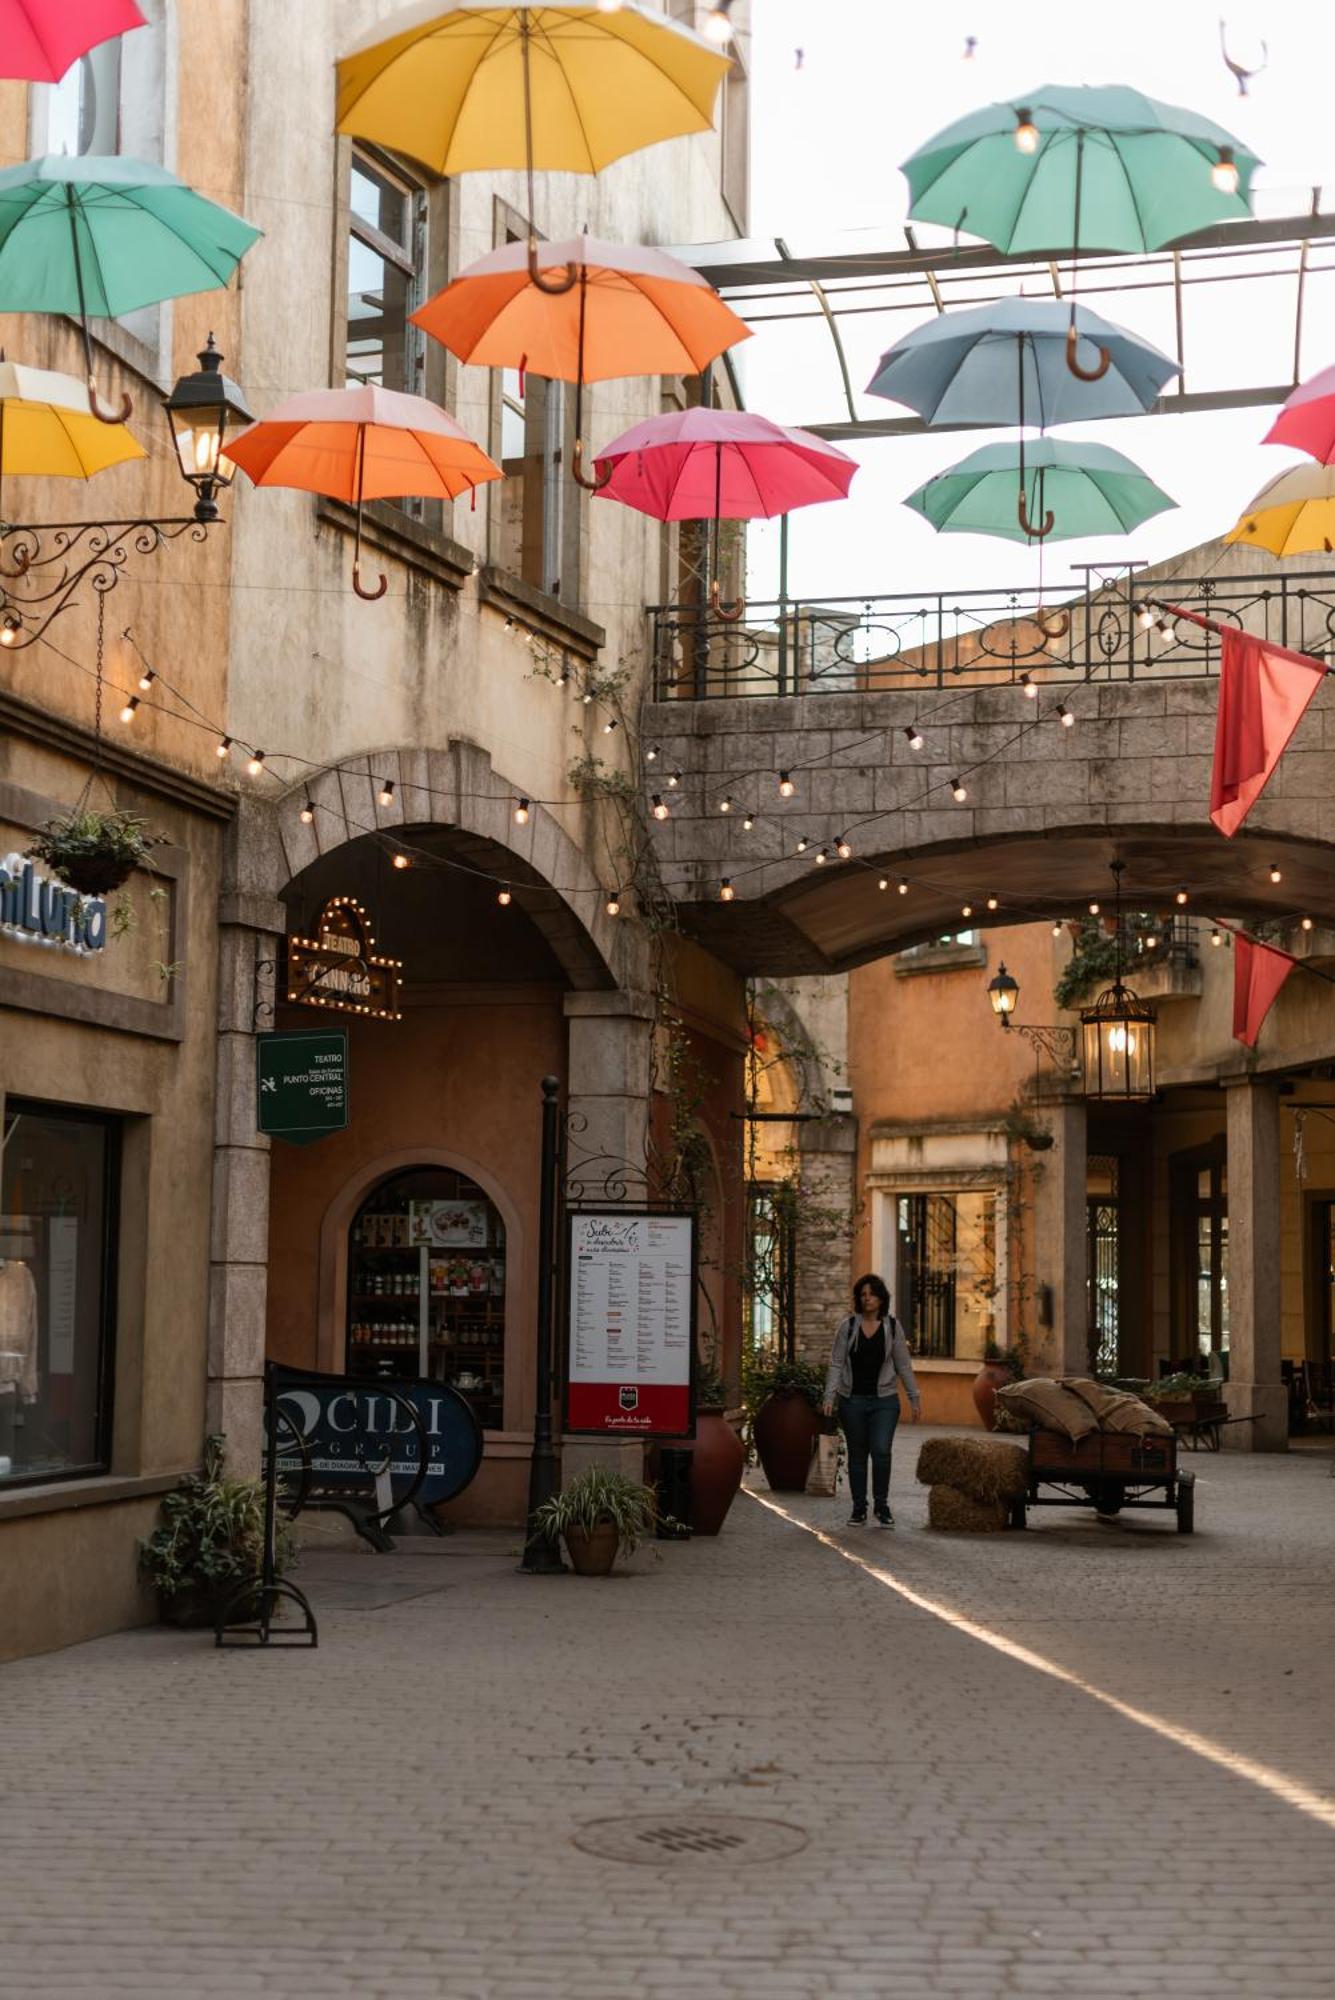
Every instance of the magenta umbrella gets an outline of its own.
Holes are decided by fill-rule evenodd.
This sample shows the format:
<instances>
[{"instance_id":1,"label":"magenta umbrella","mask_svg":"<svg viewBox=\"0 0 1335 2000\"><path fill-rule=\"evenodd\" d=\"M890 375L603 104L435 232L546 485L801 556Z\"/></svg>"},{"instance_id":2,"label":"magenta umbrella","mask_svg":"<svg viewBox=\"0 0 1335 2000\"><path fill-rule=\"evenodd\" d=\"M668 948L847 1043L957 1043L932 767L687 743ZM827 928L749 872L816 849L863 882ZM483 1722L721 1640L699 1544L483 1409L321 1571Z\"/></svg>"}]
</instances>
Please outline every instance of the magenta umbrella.
<instances>
[{"instance_id":1,"label":"magenta umbrella","mask_svg":"<svg viewBox=\"0 0 1335 2000\"><path fill-rule=\"evenodd\" d=\"M99 43L144 25L144 17L134 0L0 0L0 77L37 82L57 82L79 57Z\"/></svg>"},{"instance_id":2,"label":"magenta umbrella","mask_svg":"<svg viewBox=\"0 0 1335 2000\"><path fill-rule=\"evenodd\" d=\"M1323 465L1335 464L1335 366L1323 370L1291 393L1262 442L1290 445L1308 453Z\"/></svg>"},{"instance_id":3,"label":"magenta umbrella","mask_svg":"<svg viewBox=\"0 0 1335 2000\"><path fill-rule=\"evenodd\" d=\"M744 605L725 611L719 602L718 523L723 519L771 518L805 505L846 497L858 463L834 446L804 430L783 427L758 414L697 407L648 419L617 437L596 459L595 475L606 480L600 497L613 499L661 520L708 519L715 523L710 603L718 615L740 620Z\"/></svg>"}]
</instances>

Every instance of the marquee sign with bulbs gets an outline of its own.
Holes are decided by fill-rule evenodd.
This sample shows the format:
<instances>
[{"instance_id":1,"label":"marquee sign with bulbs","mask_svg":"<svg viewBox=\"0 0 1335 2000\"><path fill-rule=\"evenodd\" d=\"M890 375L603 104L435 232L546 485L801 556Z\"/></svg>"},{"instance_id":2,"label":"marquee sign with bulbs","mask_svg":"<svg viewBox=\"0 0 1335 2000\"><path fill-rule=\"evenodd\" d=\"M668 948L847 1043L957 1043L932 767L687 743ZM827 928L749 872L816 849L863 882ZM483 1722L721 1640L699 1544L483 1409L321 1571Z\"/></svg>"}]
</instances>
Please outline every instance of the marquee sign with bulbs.
<instances>
[{"instance_id":1,"label":"marquee sign with bulbs","mask_svg":"<svg viewBox=\"0 0 1335 2000\"><path fill-rule=\"evenodd\" d=\"M352 895L333 897L323 906L314 938L295 936L287 940L286 998L290 1003L384 1020L401 1021L400 976L404 962L375 953L375 941L364 906Z\"/></svg>"}]
</instances>

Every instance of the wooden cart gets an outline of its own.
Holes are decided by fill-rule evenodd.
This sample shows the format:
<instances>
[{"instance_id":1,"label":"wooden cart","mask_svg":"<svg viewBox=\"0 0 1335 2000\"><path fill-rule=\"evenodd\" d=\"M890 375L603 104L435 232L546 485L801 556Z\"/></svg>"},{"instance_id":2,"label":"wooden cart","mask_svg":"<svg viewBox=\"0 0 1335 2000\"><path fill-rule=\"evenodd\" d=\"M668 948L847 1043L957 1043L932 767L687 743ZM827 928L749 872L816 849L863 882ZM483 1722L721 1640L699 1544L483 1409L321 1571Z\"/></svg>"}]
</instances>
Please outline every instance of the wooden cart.
<instances>
[{"instance_id":1,"label":"wooden cart","mask_svg":"<svg viewBox=\"0 0 1335 2000\"><path fill-rule=\"evenodd\" d=\"M1112 1518L1128 1507L1157 1508L1174 1512L1179 1533L1190 1534L1194 1527L1194 1473L1177 1469L1178 1438L1161 1435L1140 1436L1128 1433L1094 1432L1074 1443L1056 1432L1034 1429L1029 1435L1029 1488L1027 1494L1012 1503L1011 1526L1024 1528L1028 1506L1092 1506L1102 1518Z\"/></svg>"}]
</instances>

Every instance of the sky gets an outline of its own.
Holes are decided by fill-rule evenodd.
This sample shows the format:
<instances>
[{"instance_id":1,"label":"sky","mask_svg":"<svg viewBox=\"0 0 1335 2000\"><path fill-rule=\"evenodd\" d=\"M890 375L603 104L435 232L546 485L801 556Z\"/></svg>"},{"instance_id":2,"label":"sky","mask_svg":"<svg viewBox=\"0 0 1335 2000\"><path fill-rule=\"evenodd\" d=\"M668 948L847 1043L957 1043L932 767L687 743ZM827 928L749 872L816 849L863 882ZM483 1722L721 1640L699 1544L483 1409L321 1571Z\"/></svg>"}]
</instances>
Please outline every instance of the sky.
<instances>
[{"instance_id":1,"label":"sky","mask_svg":"<svg viewBox=\"0 0 1335 2000\"><path fill-rule=\"evenodd\" d=\"M867 244L902 246L908 191L898 165L937 130L990 101L1021 102L1042 83L1124 83L1217 120L1265 162L1253 182L1257 214L1287 214L1309 205L1314 185L1329 189L1323 206L1335 210L1335 122L1329 109L1335 65L1335 6L1315 0L1118 0L1116 5L1072 5L1069 0L935 0L927 7L886 0L752 0L752 236L782 236L794 253L827 245L840 231L868 231ZM790 523L790 593L811 598L1037 583L1038 553L1004 539L938 534L900 503L917 485L998 434L981 431L866 441L852 448L861 465L849 501L796 512ZM1226 531L1259 487L1302 455L1259 444L1273 413L1253 410L1063 426L1060 437L1095 439L1130 456L1180 505L1127 537L1051 544L1044 557L1047 590L1070 580L1075 563L1135 559L1158 561ZM1188 293L1185 337L1193 390L1290 377L1296 273L1258 284L1202 285ZM833 349L822 326L763 328L739 350L748 406L792 425L846 417ZM880 354L924 314L877 312L840 321L855 389L861 392ZM1335 361L1335 264L1308 274L1302 377ZM1101 297L1095 309L1173 351L1171 292ZM751 530L751 595L761 597L776 588L777 529L759 523ZM1243 97L1221 58L1219 20L1224 7L1230 53L1248 68L1268 60ZM860 415L902 415L899 406L858 395ZM933 229L919 229L920 241L945 240Z\"/></svg>"}]
</instances>

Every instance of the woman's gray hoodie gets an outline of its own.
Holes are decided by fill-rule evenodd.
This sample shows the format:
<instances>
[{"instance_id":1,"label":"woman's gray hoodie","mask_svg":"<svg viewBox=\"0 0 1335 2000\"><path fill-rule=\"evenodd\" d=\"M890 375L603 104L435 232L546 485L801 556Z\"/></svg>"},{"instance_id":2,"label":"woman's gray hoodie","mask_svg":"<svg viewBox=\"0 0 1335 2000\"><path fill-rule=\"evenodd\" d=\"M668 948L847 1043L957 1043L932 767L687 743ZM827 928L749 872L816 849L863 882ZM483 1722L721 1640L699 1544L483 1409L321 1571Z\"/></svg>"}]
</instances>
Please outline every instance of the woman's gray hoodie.
<instances>
[{"instance_id":1,"label":"woman's gray hoodie","mask_svg":"<svg viewBox=\"0 0 1335 2000\"><path fill-rule=\"evenodd\" d=\"M916 1409L920 1403L920 1393L913 1373L907 1341L899 1322L891 1315L884 1323L887 1331L886 1354L878 1379L877 1394L882 1397L897 1393L897 1378L903 1380L911 1405ZM848 1316L839 1326L834 1341L831 1361L825 1384L825 1399L829 1401L852 1393L852 1373L850 1349L858 1327L859 1315Z\"/></svg>"}]
</instances>

